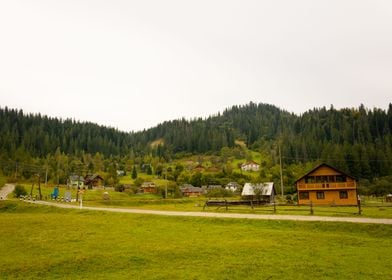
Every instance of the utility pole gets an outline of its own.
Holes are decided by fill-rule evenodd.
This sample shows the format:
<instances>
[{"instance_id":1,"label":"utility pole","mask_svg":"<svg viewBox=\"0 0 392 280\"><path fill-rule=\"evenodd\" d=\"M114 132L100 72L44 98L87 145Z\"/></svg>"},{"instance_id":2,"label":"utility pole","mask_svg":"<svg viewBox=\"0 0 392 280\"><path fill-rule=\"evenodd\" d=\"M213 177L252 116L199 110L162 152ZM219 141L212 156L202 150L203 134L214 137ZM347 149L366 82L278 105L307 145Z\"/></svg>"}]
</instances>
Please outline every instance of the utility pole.
<instances>
[{"instance_id":1,"label":"utility pole","mask_svg":"<svg viewBox=\"0 0 392 280\"><path fill-rule=\"evenodd\" d=\"M16 162L15 169L15 181L17 179L18 169L18 162Z\"/></svg>"},{"instance_id":2,"label":"utility pole","mask_svg":"<svg viewBox=\"0 0 392 280\"><path fill-rule=\"evenodd\" d=\"M46 167L45 178L45 188L47 186L48 174L48 167Z\"/></svg>"},{"instance_id":3,"label":"utility pole","mask_svg":"<svg viewBox=\"0 0 392 280\"><path fill-rule=\"evenodd\" d=\"M280 146L280 142L278 145L279 154L280 168L280 173L281 185L281 189L282 199L284 199L284 193L283 178L282 162L281 151Z\"/></svg>"}]
</instances>

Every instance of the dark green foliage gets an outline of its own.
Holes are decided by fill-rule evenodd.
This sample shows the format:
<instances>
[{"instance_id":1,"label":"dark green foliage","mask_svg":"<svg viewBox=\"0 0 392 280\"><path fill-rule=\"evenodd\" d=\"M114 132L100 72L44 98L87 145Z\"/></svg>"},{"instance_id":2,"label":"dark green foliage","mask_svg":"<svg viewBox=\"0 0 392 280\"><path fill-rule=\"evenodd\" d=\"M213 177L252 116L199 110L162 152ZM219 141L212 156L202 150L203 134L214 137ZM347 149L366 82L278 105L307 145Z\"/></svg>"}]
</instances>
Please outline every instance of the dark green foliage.
<instances>
[{"instance_id":1,"label":"dark green foliage","mask_svg":"<svg viewBox=\"0 0 392 280\"><path fill-rule=\"evenodd\" d=\"M136 166L133 166L132 171L131 177L132 179L136 179L137 177L137 173Z\"/></svg>"},{"instance_id":2,"label":"dark green foliage","mask_svg":"<svg viewBox=\"0 0 392 280\"><path fill-rule=\"evenodd\" d=\"M116 185L115 187L115 191L118 192L124 192L125 188L124 185Z\"/></svg>"},{"instance_id":3,"label":"dark green foliage","mask_svg":"<svg viewBox=\"0 0 392 280\"><path fill-rule=\"evenodd\" d=\"M224 189L225 188L216 188L209 190L206 195L208 197L230 197L234 196L234 193L232 191Z\"/></svg>"},{"instance_id":4,"label":"dark green foliage","mask_svg":"<svg viewBox=\"0 0 392 280\"><path fill-rule=\"evenodd\" d=\"M362 104L359 108L337 110L333 107L314 109L299 116L280 109L272 105L250 103L243 106L234 106L217 115L202 119L168 121L148 130L128 133L90 123L65 120L38 115L27 115L20 111L5 108L0 110L0 163L5 175L10 175L17 170L19 176L29 178L38 172L42 172L42 166L46 165L51 169L50 177L57 182L65 182L71 172L83 174L103 171L109 173L108 179L112 185L117 183L115 171L122 166L115 165L125 157L141 167L144 172L152 175L151 158L145 162L146 155L158 159L158 163L153 164L154 172L159 176L166 176L176 182L181 171L176 167L170 171L165 172L162 164L185 155L202 153L221 154L224 164L229 157L241 158L246 157L244 150L235 145L235 140L243 140L249 148L267 153L276 164L278 160L277 143L280 143L284 165L312 162L326 162L356 177L370 179L392 174L392 103L387 110L376 109L368 110ZM15 161L21 163L30 163L37 158L41 159L41 170L36 170L30 166L16 166ZM231 175L231 168L222 168L227 176ZM162 139L158 145L150 145L158 139ZM193 178L198 184L201 178ZM7 162L11 158L13 163Z\"/></svg>"},{"instance_id":5,"label":"dark green foliage","mask_svg":"<svg viewBox=\"0 0 392 280\"><path fill-rule=\"evenodd\" d=\"M16 185L14 191L13 190L14 197L20 198L18 197L23 196L27 195L27 191L25 189L22 185Z\"/></svg>"}]
</instances>

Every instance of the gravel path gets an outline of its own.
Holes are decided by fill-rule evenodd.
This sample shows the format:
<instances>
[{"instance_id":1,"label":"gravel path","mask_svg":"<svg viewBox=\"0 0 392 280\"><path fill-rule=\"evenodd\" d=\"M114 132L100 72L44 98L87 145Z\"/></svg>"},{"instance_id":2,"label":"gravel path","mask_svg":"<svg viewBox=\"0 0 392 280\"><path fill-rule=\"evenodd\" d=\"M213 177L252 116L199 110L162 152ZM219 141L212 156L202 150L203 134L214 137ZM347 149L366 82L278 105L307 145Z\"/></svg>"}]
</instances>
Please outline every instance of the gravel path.
<instances>
[{"instance_id":1,"label":"gravel path","mask_svg":"<svg viewBox=\"0 0 392 280\"><path fill-rule=\"evenodd\" d=\"M3 188L0 189L0 200L6 200L8 195L13 192L13 191L15 187L15 185L11 184L5 184Z\"/></svg>"},{"instance_id":2,"label":"gravel path","mask_svg":"<svg viewBox=\"0 0 392 280\"><path fill-rule=\"evenodd\" d=\"M169 211L150 210L140 209L118 208L90 207L82 206L83 210L115 212L123 213L144 214L156 215L171 216L194 217L224 218L245 219L275 220L307 221L337 222L363 223L374 224L392 224L392 219L370 218L342 217L313 216L284 215L270 215L248 214L224 213L200 212L191 212ZM48 205L62 208L81 209L77 206L68 204L42 201L27 201L35 204Z\"/></svg>"}]
</instances>

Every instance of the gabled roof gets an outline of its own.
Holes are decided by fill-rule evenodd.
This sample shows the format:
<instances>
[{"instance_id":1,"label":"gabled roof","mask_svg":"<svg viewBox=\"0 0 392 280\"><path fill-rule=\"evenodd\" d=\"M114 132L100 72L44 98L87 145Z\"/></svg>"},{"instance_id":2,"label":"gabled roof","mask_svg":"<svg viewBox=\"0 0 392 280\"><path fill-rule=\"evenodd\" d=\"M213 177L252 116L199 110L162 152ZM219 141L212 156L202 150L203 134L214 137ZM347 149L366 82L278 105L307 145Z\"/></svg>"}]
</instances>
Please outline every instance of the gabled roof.
<instances>
[{"instance_id":1,"label":"gabled roof","mask_svg":"<svg viewBox=\"0 0 392 280\"><path fill-rule=\"evenodd\" d=\"M252 165L261 165L256 162L252 160L250 160L246 162L241 165L241 166Z\"/></svg>"},{"instance_id":2,"label":"gabled roof","mask_svg":"<svg viewBox=\"0 0 392 280\"><path fill-rule=\"evenodd\" d=\"M201 193L203 192L203 188L202 190L201 188L192 186L192 185L187 184L180 187L181 192L185 193L188 192L197 193Z\"/></svg>"},{"instance_id":3,"label":"gabled roof","mask_svg":"<svg viewBox=\"0 0 392 280\"><path fill-rule=\"evenodd\" d=\"M155 188L156 186L156 184L152 182L143 182L141 186L141 188L150 188L148 187Z\"/></svg>"},{"instance_id":4,"label":"gabled roof","mask_svg":"<svg viewBox=\"0 0 392 280\"><path fill-rule=\"evenodd\" d=\"M97 179L103 180L103 179L100 175L96 174L92 174L94 175L88 175L85 177L85 181L86 183L91 182Z\"/></svg>"},{"instance_id":5,"label":"gabled roof","mask_svg":"<svg viewBox=\"0 0 392 280\"><path fill-rule=\"evenodd\" d=\"M75 175L71 175L70 177L69 175L69 180L72 181L84 181L84 178L81 176Z\"/></svg>"},{"instance_id":6,"label":"gabled roof","mask_svg":"<svg viewBox=\"0 0 392 280\"><path fill-rule=\"evenodd\" d=\"M269 182L265 183L261 183L257 184L247 183L245 184L241 195L244 196L252 196L256 195L255 190L260 190L260 195L267 196L269 196L276 193L273 182Z\"/></svg>"},{"instance_id":7,"label":"gabled roof","mask_svg":"<svg viewBox=\"0 0 392 280\"><path fill-rule=\"evenodd\" d=\"M355 180L355 178L354 177L347 174L346 173L339 170L332 166L325 163L322 163L320 164L314 168L298 179L294 182L296 183L301 180L305 177L312 173L323 166L327 167L334 170L339 173L341 173L341 174L351 178Z\"/></svg>"}]
</instances>

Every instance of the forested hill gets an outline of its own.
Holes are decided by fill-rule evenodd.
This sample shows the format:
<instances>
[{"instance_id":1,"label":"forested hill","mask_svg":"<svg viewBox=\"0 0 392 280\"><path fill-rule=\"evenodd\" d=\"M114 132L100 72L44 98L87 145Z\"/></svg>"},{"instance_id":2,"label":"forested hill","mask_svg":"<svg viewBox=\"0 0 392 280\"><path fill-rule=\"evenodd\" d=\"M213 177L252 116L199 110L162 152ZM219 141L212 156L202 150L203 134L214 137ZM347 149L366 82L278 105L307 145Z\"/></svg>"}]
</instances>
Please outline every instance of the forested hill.
<instances>
[{"instance_id":1,"label":"forested hill","mask_svg":"<svg viewBox=\"0 0 392 280\"><path fill-rule=\"evenodd\" d=\"M21 111L5 108L0 110L0 151L2 157L12 158L18 153L26 153L34 157L43 157L54 153L58 149L70 155L85 153L94 154L98 152L106 156L122 156L141 153L145 154L154 151L169 158L174 154L180 152L198 153L219 152L222 147L234 147L237 140L244 141L248 147L268 152L276 147L278 141L281 145L285 162L304 162L316 160L326 161L352 173L366 177L379 176L391 174L392 152L392 103L387 110L377 109L368 109L363 106L358 108L337 110L332 107L311 110L299 116L280 109L272 105L251 103L243 106L234 106L219 114L202 119L168 121L150 129L134 133L127 133L90 123L85 123L48 117L39 115L25 114ZM151 145L154 141L158 145Z\"/></svg>"}]
</instances>

